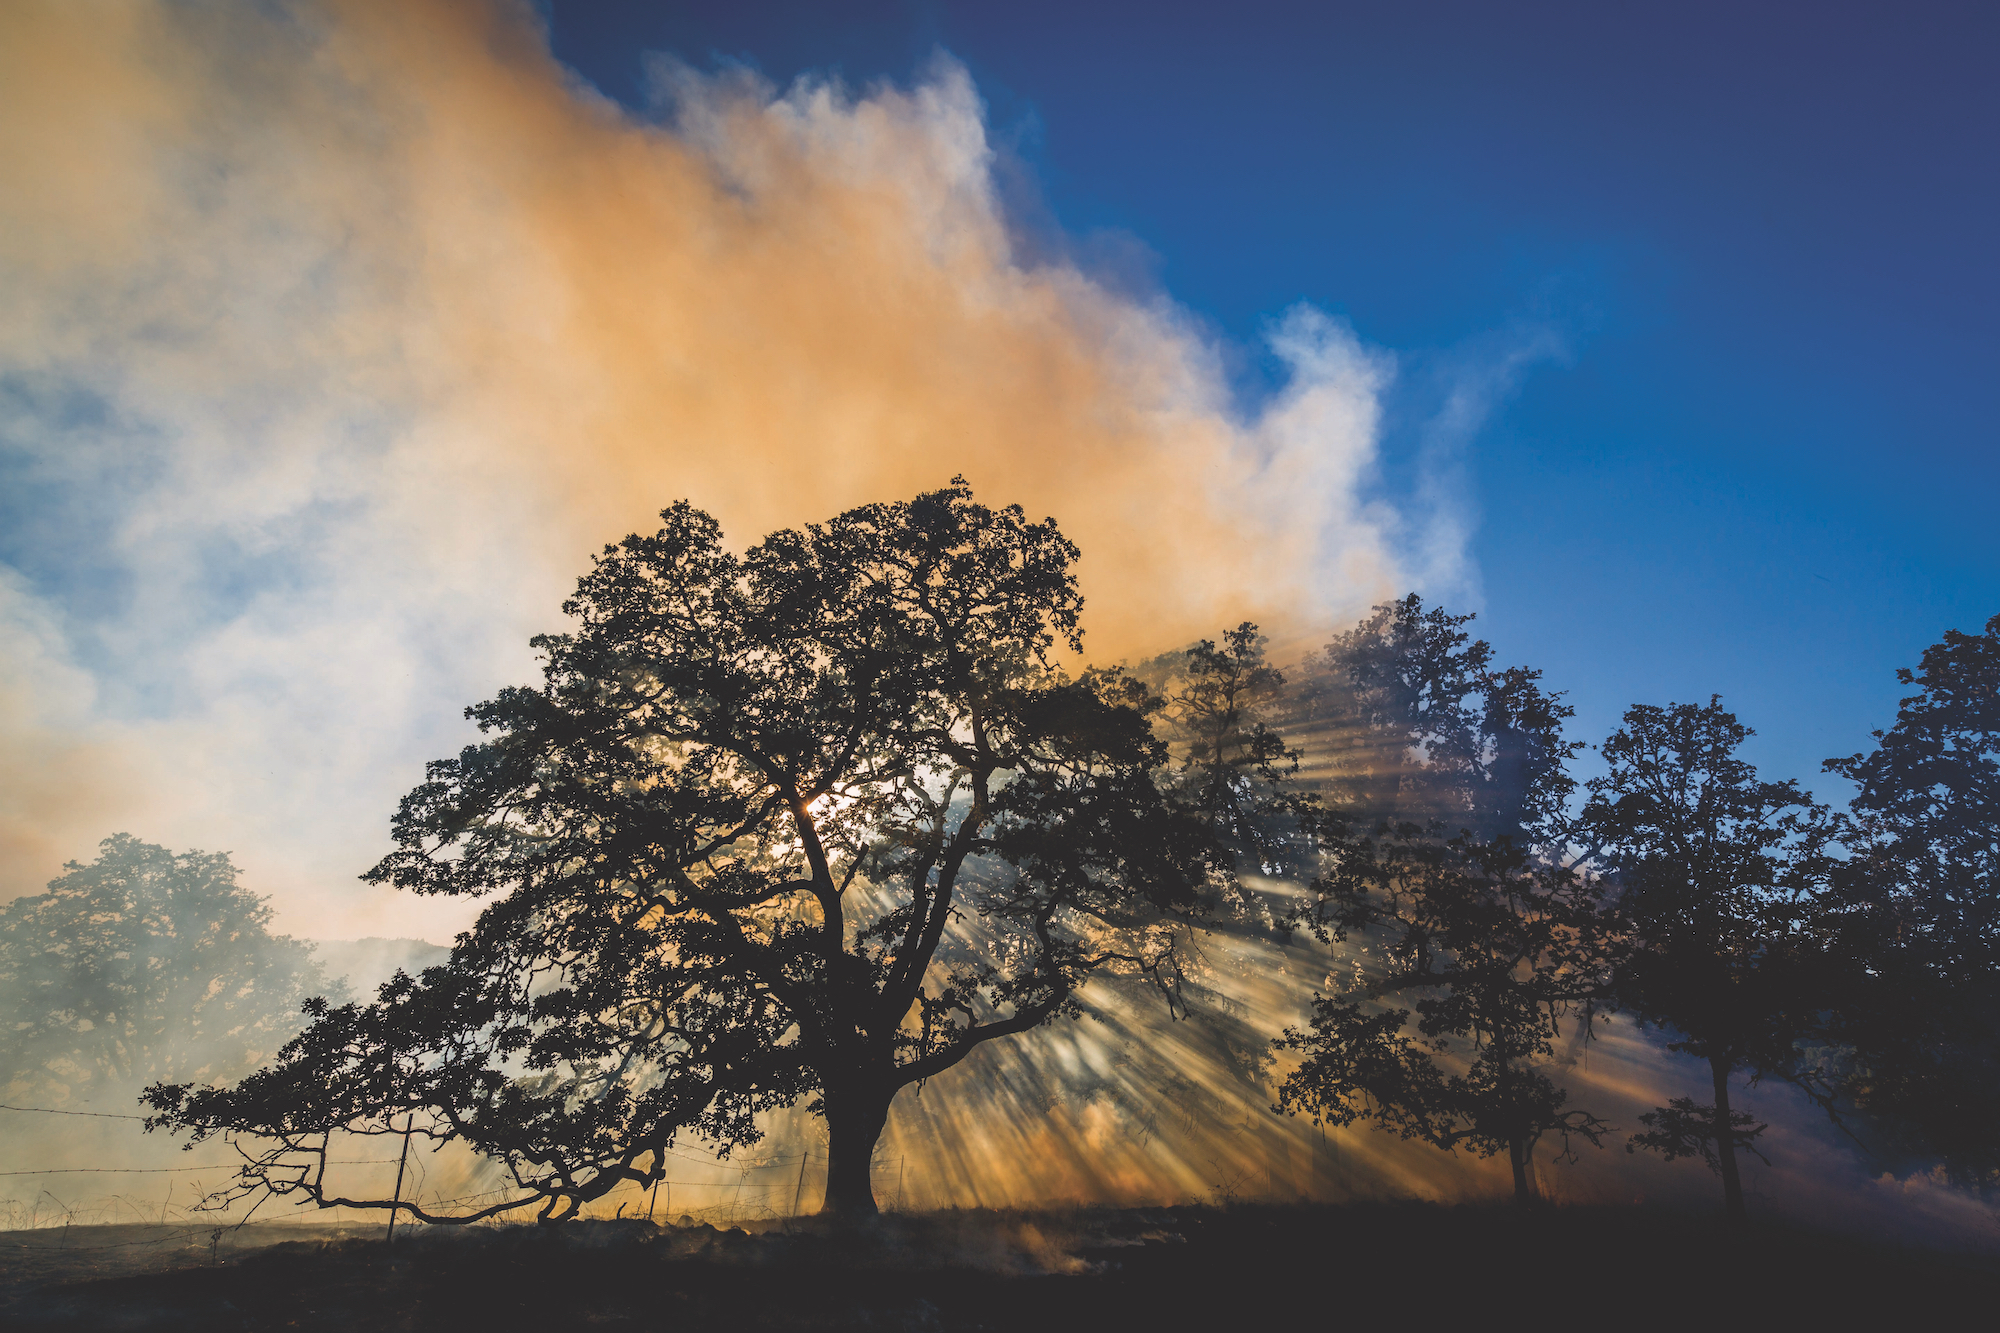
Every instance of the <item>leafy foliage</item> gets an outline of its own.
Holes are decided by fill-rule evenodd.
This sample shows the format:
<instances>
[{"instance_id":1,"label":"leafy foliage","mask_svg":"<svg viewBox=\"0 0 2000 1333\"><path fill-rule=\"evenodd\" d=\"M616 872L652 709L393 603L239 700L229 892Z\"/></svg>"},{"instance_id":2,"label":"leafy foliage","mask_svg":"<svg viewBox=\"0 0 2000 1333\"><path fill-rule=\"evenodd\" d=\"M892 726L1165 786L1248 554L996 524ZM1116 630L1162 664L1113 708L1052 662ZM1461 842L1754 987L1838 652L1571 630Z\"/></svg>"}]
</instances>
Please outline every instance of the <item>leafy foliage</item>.
<instances>
[{"instance_id":1,"label":"leafy foliage","mask_svg":"<svg viewBox=\"0 0 2000 1333\"><path fill-rule=\"evenodd\" d=\"M1330 642L1308 677L1306 724L1324 733L1334 770L1328 783L1328 805L1356 829L1387 822L1438 823L1450 832L1466 830L1486 839L1505 835L1520 843L1547 841L1561 833L1574 783L1565 766L1582 744L1563 741L1560 726L1572 711L1539 687L1540 672L1521 667L1494 669L1492 647L1465 631L1474 616L1426 608L1415 593L1376 607L1368 618Z\"/></svg>"},{"instance_id":2,"label":"leafy foliage","mask_svg":"<svg viewBox=\"0 0 2000 1333\"><path fill-rule=\"evenodd\" d=\"M275 1065L231 1089L157 1088L158 1123L205 1134L264 1136L245 1185L348 1204L326 1188L323 1164L333 1134L396 1132L410 1115L420 1137L461 1141L504 1165L508 1196L452 1222L530 1205L557 1221L621 1184L661 1179L667 1150L685 1132L726 1150L757 1139L756 1115L807 1098L830 1131L829 1210L873 1212L867 1162L897 1089L946 1072L980 1045L1076 1011L1076 991L1100 969L1146 976L1173 992L1177 931L1204 912L1230 872L1201 817L1168 798L1146 690L1114 671L1067 679L1049 661L1057 642L1081 649L1073 547L1053 525L976 504L962 481L908 503L865 506L730 556L713 519L683 502L664 512L662 530L608 547L565 607L577 628L534 641L547 658L542 686L509 690L467 712L491 739L433 765L394 819L399 848L367 876L417 893L494 897L446 965L387 985L374 1005L325 1008Z\"/></svg>"},{"instance_id":3,"label":"leafy foliage","mask_svg":"<svg viewBox=\"0 0 2000 1333\"><path fill-rule=\"evenodd\" d=\"M1872 1122L1883 1147L1906 1159L1938 1161L1961 1180L1989 1186L2000 1181L2000 1142L1991 1129L2000 1115L2000 616L1993 617L1978 636L1952 630L1924 653L1918 670L1900 669L1897 679L1918 691L1902 700L1896 721L1870 752L1828 761L1825 767L1859 786L1843 836L1850 856L1837 870L1825 928L1846 968L1844 986L1852 999L1835 1011L1831 1039L1844 1048L1840 1087Z\"/></svg>"},{"instance_id":4,"label":"leafy foliage","mask_svg":"<svg viewBox=\"0 0 2000 1333\"><path fill-rule=\"evenodd\" d=\"M1672 1098L1668 1105L1643 1114L1638 1118L1647 1129L1628 1140L1627 1152L1650 1151L1669 1161L1699 1156L1714 1173L1721 1174L1724 1164L1717 1130L1723 1119L1714 1106L1697 1104L1691 1097ZM1755 1146L1757 1139L1770 1127L1746 1112L1730 1111L1727 1115L1730 1154L1749 1151L1768 1163Z\"/></svg>"},{"instance_id":5,"label":"leafy foliage","mask_svg":"<svg viewBox=\"0 0 2000 1333\"><path fill-rule=\"evenodd\" d=\"M1224 634L1221 645L1204 638L1174 658L1161 708L1165 734L1181 759L1182 793L1207 824L1211 837L1244 868L1266 875L1310 875L1316 851L1311 828L1318 797L1295 786L1303 750L1288 744L1272 719L1285 697L1286 676L1266 660L1267 640L1253 623L1245 622Z\"/></svg>"},{"instance_id":6,"label":"leafy foliage","mask_svg":"<svg viewBox=\"0 0 2000 1333\"><path fill-rule=\"evenodd\" d=\"M1600 901L1600 885L1532 844L1553 842L1568 779L1561 765L1575 749L1560 738L1567 707L1539 690L1535 671L1492 671L1490 647L1462 631L1470 617L1423 610L1415 596L1382 608L1327 650L1353 687L1348 722L1363 729L1357 749L1389 770L1357 792L1355 782L1318 825L1330 865L1291 920L1324 940L1365 940L1367 957L1347 995L1315 996L1310 1029L1289 1029L1279 1044L1305 1057L1279 1089L1279 1108L1341 1125L1363 1116L1444 1149L1509 1154L1519 1198L1531 1194L1530 1154L1546 1133L1598 1142L1604 1123L1586 1111L1566 1108L1567 1094L1543 1072L1572 1013L1587 1031L1591 1003L1608 992L1617 934ZM1427 821L1367 817L1369 812L1412 807L1432 814ZM1418 996L1411 1008L1384 1008L1385 997Z\"/></svg>"},{"instance_id":7,"label":"leafy foliage","mask_svg":"<svg viewBox=\"0 0 2000 1333\"><path fill-rule=\"evenodd\" d=\"M1532 1192L1527 1162L1540 1138L1551 1132L1563 1137L1563 1157L1572 1159L1570 1135L1597 1144L1606 1126L1594 1114L1566 1107L1567 1095L1541 1068L1554 1057L1566 1017L1588 1028L1590 1003L1607 992L1617 945L1595 881L1559 865L1536 861L1507 841L1481 843L1464 836L1448 840L1406 823L1380 837L1350 842L1339 850L1337 869L1316 884L1316 924L1323 938L1364 932L1379 943L1378 958L1351 989L1357 998L1315 997L1310 1030L1289 1029L1280 1044L1305 1056L1279 1089L1279 1107L1339 1125L1364 1117L1448 1151L1464 1147L1483 1157L1507 1152L1521 1198ZM1378 1007L1382 998L1418 995L1411 1009Z\"/></svg>"},{"instance_id":8,"label":"leafy foliage","mask_svg":"<svg viewBox=\"0 0 2000 1333\"><path fill-rule=\"evenodd\" d=\"M20 897L0 909L0 1002L10 1019L0 1030L0 1083L13 1098L57 1105L97 1101L154 1080L204 1081L238 1075L270 1056L302 1026L301 1006L310 996L344 994L338 983L330 985L307 944L270 933L272 913L263 900L241 886L226 853L173 852L120 833L101 842L99 857L88 866L71 861L44 894Z\"/></svg>"},{"instance_id":9,"label":"leafy foliage","mask_svg":"<svg viewBox=\"0 0 2000 1333\"><path fill-rule=\"evenodd\" d=\"M1620 983L1623 1002L1683 1036L1672 1048L1704 1058L1720 1053L1735 1066L1780 1071L1808 1017L1792 1002L1799 970L1811 954L1810 909L1826 873L1827 813L1792 782L1764 782L1737 752L1753 732L1713 699L1706 705L1634 706L1601 749L1609 771L1591 782L1581 825L1595 845L1597 863L1619 880L1623 910L1639 942Z\"/></svg>"},{"instance_id":10,"label":"leafy foliage","mask_svg":"<svg viewBox=\"0 0 2000 1333\"><path fill-rule=\"evenodd\" d=\"M1616 879L1634 943L1618 975L1618 1003L1679 1035L1668 1047L1708 1061L1716 1093L1713 1134L1730 1211L1743 1212L1726 1081L1734 1070L1789 1078L1812 1090L1800 1046L1816 1033L1824 992L1822 943L1814 931L1816 908L1828 871L1829 816L1792 782L1766 782L1738 752L1752 732L1713 697L1707 705L1634 706L1601 749L1609 771L1589 783L1590 799L1580 819L1600 863ZM1643 1134L1632 1142L1641 1147L1657 1146Z\"/></svg>"}]
</instances>

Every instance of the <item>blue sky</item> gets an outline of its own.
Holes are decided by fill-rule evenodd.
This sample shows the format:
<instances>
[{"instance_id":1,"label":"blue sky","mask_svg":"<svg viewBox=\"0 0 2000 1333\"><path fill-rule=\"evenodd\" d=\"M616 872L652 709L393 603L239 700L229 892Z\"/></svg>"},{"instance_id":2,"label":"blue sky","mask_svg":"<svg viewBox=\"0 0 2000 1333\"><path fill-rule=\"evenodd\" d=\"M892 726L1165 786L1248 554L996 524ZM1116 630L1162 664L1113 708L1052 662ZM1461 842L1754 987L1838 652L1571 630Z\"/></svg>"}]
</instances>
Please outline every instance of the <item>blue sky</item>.
<instances>
[{"instance_id":1,"label":"blue sky","mask_svg":"<svg viewBox=\"0 0 2000 1333\"><path fill-rule=\"evenodd\" d=\"M586 555L686 495L740 540L968 474L983 495L1055 515L1080 545L1093 654L1143 656L1252 617L1307 643L1401 586L1470 610L1506 662L1536 665L1578 708L1574 737L1600 741L1629 704L1724 697L1757 730L1756 761L1842 798L1818 768L1894 718L1897 667L2000 610L1993 165L1995 10L1954 7L1248 5L650 4L557 0L401 0L395 5L132 2L0 9L0 298L0 752L0 899L32 889L116 830L179 847L226 848L302 935L452 934L462 919L355 881L386 849L387 817L430 760L470 740L464 705L533 676L529 637L551 629Z\"/></svg>"},{"instance_id":2,"label":"blue sky","mask_svg":"<svg viewBox=\"0 0 2000 1333\"><path fill-rule=\"evenodd\" d=\"M1474 518L1480 628L1508 660L1539 665L1579 708L1577 735L1598 740L1627 703L1723 695L1761 733L1755 753L1767 770L1840 794L1817 766L1894 717L1895 673L1950 627L1974 630L2000 608L2000 441L1996 441L1996 82L1989 76L2000 11L1977 5L1246 4L1218 6L934 3L697 5L561 0L544 5L556 56L605 94L637 110L647 105L644 52L669 51L703 69L741 62L781 85L803 73L835 73L854 87L911 80L940 48L967 65L986 104L1014 223L1026 245L1061 248L1112 281L1166 292L1224 341L1246 406L1268 393L1282 369L1260 351L1262 332L1296 301L1344 316L1366 342L1396 354L1381 488L1404 498L1435 477ZM1467 434L1440 420L1451 392L1484 385L1490 409Z\"/></svg>"}]
</instances>

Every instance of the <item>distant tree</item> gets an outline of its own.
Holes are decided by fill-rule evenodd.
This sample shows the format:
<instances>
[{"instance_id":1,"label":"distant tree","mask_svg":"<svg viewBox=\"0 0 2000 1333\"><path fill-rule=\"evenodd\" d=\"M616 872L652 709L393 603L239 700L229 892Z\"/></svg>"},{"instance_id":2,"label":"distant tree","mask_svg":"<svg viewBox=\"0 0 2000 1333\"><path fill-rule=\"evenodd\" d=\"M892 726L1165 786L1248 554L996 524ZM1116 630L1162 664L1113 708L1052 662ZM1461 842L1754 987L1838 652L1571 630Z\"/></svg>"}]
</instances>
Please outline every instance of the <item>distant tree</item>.
<instances>
[{"instance_id":1,"label":"distant tree","mask_svg":"<svg viewBox=\"0 0 2000 1333\"><path fill-rule=\"evenodd\" d=\"M1588 1024L1590 1004L1606 995L1617 942L1596 881L1561 865L1532 858L1509 840L1450 839L1408 823L1335 849L1336 868L1315 885L1313 926L1322 938L1346 939L1351 933L1376 941L1374 966L1359 963L1352 998L1316 996L1309 1029L1288 1029L1278 1044L1305 1057L1279 1089L1279 1108L1342 1126L1362 1117L1450 1152L1464 1147L1481 1156L1507 1155L1518 1202L1533 1198L1532 1154L1545 1134L1560 1135L1563 1159L1574 1160L1572 1135L1597 1145L1607 1126L1588 1111L1566 1107L1567 1093L1545 1073L1566 1019ZM1385 1007L1381 1000L1418 996L1411 1008Z\"/></svg>"},{"instance_id":2,"label":"distant tree","mask_svg":"<svg viewBox=\"0 0 2000 1333\"><path fill-rule=\"evenodd\" d=\"M1571 710L1539 689L1539 672L1493 669L1491 648L1462 629L1471 617L1426 610L1414 595L1384 607L1330 645L1320 667L1317 708L1335 723L1328 744L1346 747L1318 828L1328 866L1291 920L1326 941L1351 941L1361 949L1354 983L1342 994L1315 997L1309 1029L1289 1029L1279 1044L1304 1058L1280 1089L1279 1108L1342 1125L1362 1116L1444 1149L1508 1154L1518 1200L1532 1197L1532 1151L1548 1133L1595 1143L1605 1128L1593 1114L1573 1108L1546 1071L1567 1018L1588 1027L1592 1004L1607 992L1617 939L1597 881L1565 864L1561 854L1564 797L1574 788L1564 765L1578 747L1563 740L1560 726ZM1386 1002L1418 996L1408 1009Z\"/></svg>"},{"instance_id":3,"label":"distant tree","mask_svg":"<svg viewBox=\"0 0 2000 1333\"><path fill-rule=\"evenodd\" d=\"M1181 762L1184 794L1209 827L1211 835L1244 868L1267 876L1308 873L1313 844L1304 826L1317 808L1317 797L1295 785L1302 751L1288 744L1272 722L1285 697L1286 676L1266 660L1267 640L1253 623L1245 622L1224 634L1220 645L1204 638L1176 657L1165 678L1163 728Z\"/></svg>"},{"instance_id":4,"label":"distant tree","mask_svg":"<svg viewBox=\"0 0 2000 1333\"><path fill-rule=\"evenodd\" d=\"M142 1081L201 1081L238 1076L274 1054L303 1025L302 1006L313 995L345 999L343 983L329 983L307 943L269 933L273 914L263 899L241 886L226 853L178 853L120 834L104 840L93 864L70 863L44 894L24 896L0 908L0 1006L10 1021L0 1025L0 1083L12 1098L70 1105L133 1093Z\"/></svg>"},{"instance_id":5,"label":"distant tree","mask_svg":"<svg viewBox=\"0 0 2000 1333\"><path fill-rule=\"evenodd\" d=\"M1307 674L1302 693L1305 704L1289 733L1316 737L1315 752L1332 766L1315 774L1330 809L1358 829L1381 823L1436 821L1454 834L1462 829L1484 839L1505 836L1522 845L1558 836L1574 786L1566 765L1582 745L1562 740L1561 723L1570 710L1539 687L1540 673L1526 668L1495 669L1492 647L1464 629L1476 617L1426 607L1416 593L1379 606L1354 629L1333 639Z\"/></svg>"},{"instance_id":6,"label":"distant tree","mask_svg":"<svg viewBox=\"0 0 2000 1333\"><path fill-rule=\"evenodd\" d=\"M390 982L373 1005L324 1006L276 1064L229 1089L155 1088L156 1124L238 1140L253 1157L242 1186L369 1208L393 1202L339 1196L322 1173L330 1135L403 1133L464 1143L505 1166L506 1197L465 1214L407 1208L428 1221L465 1221L532 1205L556 1222L617 1187L660 1181L677 1135L692 1134L725 1151L758 1139L757 1114L807 1098L830 1132L826 1210L851 1217L875 1212L869 1160L898 1090L945 1073L982 1045L1078 1011L1077 990L1105 969L1146 976L1172 991L1176 937L1231 873L1200 817L1163 786L1168 751L1149 729L1147 690L1114 671L1066 679L1047 657L1057 641L1081 648L1073 547L1053 525L976 504L962 481L908 503L865 505L824 524L774 534L739 558L724 551L716 521L683 502L664 512L662 530L608 547L565 606L575 631L539 638L545 680L468 710L490 739L434 765L394 819L398 848L366 877L418 893L494 897L446 965Z\"/></svg>"},{"instance_id":7,"label":"distant tree","mask_svg":"<svg viewBox=\"0 0 2000 1333\"><path fill-rule=\"evenodd\" d=\"M1629 1141L1628 1148L1710 1160L1721 1177L1730 1216L1745 1213L1738 1158L1764 1129L1730 1108L1729 1080L1735 1072L1799 1079L1802 1042L1812 1038L1826 994L1813 918L1827 869L1827 814L1792 782L1765 782L1737 752L1752 732L1713 697L1707 705L1634 706L1601 749L1608 771L1592 781L1579 827L1604 871L1615 878L1632 939L1618 972L1618 1004L1679 1035L1668 1049L1692 1054L1710 1066L1713 1102L1681 1098L1643 1118L1650 1128Z\"/></svg>"},{"instance_id":8,"label":"distant tree","mask_svg":"<svg viewBox=\"0 0 2000 1333\"><path fill-rule=\"evenodd\" d=\"M1882 1132L1889 1148L1940 1162L1961 1180L1991 1186L2000 1177L2000 946L2000 616L1994 616L1978 636L1952 630L1924 653L1918 670L1899 670L1898 681L1917 690L1902 700L1894 727L1876 733L1874 750L1827 762L1825 768L1857 783L1851 821L1842 829L1849 856L1835 869L1836 892L1822 922L1837 956L1846 961L1847 1002L1834 1011L1832 1039L1846 1053L1837 1086Z\"/></svg>"},{"instance_id":9,"label":"distant tree","mask_svg":"<svg viewBox=\"0 0 2000 1333\"><path fill-rule=\"evenodd\" d=\"M1747 1112L1728 1110L1727 1131L1719 1124L1716 1107L1698 1103L1691 1097L1679 1097L1638 1117L1645 1130L1628 1139L1628 1152L1646 1151L1656 1153L1669 1161L1698 1156L1715 1174L1724 1175L1726 1156L1747 1152L1768 1163L1756 1146L1757 1139L1769 1126Z\"/></svg>"}]
</instances>

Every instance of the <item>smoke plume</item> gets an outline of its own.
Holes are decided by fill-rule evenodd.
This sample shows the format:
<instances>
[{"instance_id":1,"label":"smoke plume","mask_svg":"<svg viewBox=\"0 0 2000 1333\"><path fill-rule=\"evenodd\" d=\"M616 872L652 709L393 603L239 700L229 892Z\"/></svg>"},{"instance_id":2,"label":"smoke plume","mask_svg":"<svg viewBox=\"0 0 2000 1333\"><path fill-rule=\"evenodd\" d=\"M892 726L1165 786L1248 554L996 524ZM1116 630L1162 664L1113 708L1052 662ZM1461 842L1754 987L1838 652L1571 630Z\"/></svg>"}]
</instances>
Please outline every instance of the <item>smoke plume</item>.
<instances>
[{"instance_id":1,"label":"smoke plume","mask_svg":"<svg viewBox=\"0 0 2000 1333\"><path fill-rule=\"evenodd\" d=\"M588 554L682 496L718 515L734 542L967 475L982 499L1054 515L1082 546L1090 656L1102 661L1172 647L1248 617L1299 641L1400 587L1398 516L1366 499L1388 362L1310 307L1287 314L1272 340L1290 383L1254 413L1233 403L1216 349L1184 311L1061 262L1026 259L1010 237L976 88L943 56L911 85L854 91L817 79L778 90L741 71L711 75L659 58L652 115L616 108L559 67L527 6L506 3L58 4L11 5L0 22L0 288L11 317L0 326L0 562L0 723L8 751L33 757L0 777L1 896L34 889L115 828L180 847L229 848L297 935L446 937L463 905L398 901L352 882L383 848L387 816L424 761L462 744L461 706L534 672L525 639L547 628Z\"/></svg>"}]
</instances>

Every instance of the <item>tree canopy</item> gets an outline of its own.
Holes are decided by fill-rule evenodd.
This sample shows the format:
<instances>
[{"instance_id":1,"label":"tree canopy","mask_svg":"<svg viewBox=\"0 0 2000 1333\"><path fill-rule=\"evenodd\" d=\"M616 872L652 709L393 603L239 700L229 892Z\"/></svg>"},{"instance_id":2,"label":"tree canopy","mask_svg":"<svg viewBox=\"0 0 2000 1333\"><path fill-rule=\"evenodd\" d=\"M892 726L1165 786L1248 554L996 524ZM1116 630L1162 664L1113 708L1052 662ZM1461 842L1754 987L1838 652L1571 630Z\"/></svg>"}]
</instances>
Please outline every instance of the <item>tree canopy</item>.
<instances>
[{"instance_id":1,"label":"tree canopy","mask_svg":"<svg viewBox=\"0 0 2000 1333\"><path fill-rule=\"evenodd\" d=\"M1317 691L1320 707L1340 722L1330 741L1342 759L1317 825L1327 865L1290 919L1326 941L1348 941L1358 949L1353 983L1334 995L1315 995L1308 1027L1288 1029L1279 1044L1302 1058L1279 1089L1278 1107L1340 1125L1362 1117L1444 1149L1508 1155L1518 1200L1532 1196L1532 1150L1549 1133L1597 1142L1606 1126L1593 1113L1575 1108L1546 1071L1567 1017L1587 1026L1591 1004L1609 995L1617 932L1601 901L1600 883L1556 856L1570 781L1563 765L1575 749L1560 733L1570 708L1540 690L1537 671L1493 668L1491 647L1463 630L1472 617L1425 609L1415 595L1385 606L1328 646Z\"/></svg>"},{"instance_id":2,"label":"tree canopy","mask_svg":"<svg viewBox=\"0 0 2000 1333\"><path fill-rule=\"evenodd\" d=\"M1179 794L1202 818L1219 849L1242 870L1270 877L1310 877L1317 864L1316 822L1320 797L1297 784L1303 749L1287 742L1276 720L1286 700L1287 676L1266 659L1267 640L1254 623L1244 622L1215 640L1200 639L1184 651L1156 660L1161 694L1158 727L1179 760Z\"/></svg>"},{"instance_id":3,"label":"tree canopy","mask_svg":"<svg viewBox=\"0 0 2000 1333\"><path fill-rule=\"evenodd\" d=\"M263 900L242 886L227 853L174 852L121 833L102 841L98 858L88 865L70 862L45 893L18 898L0 909L0 1002L10 1021L0 1026L0 1085L12 1099L71 1107L162 1080L201 1081L238 1076L274 1054L302 1025L301 1005L310 995L335 995L308 944L271 933L272 912Z\"/></svg>"},{"instance_id":4,"label":"tree canopy","mask_svg":"<svg viewBox=\"0 0 2000 1333\"><path fill-rule=\"evenodd\" d=\"M1958 1178L1988 1186L2000 1181L2000 1141L1992 1130L2000 1109L2000 615L1976 635L1953 630L1925 651L1917 670L1900 669L1897 679L1917 692L1902 699L1894 726L1875 733L1875 748L1824 765L1858 785L1842 834L1849 855L1836 869L1826 928L1846 966L1850 1001L1834 1012L1831 1037L1845 1052L1836 1086L1869 1119L1885 1154L1894 1159L1939 1162Z\"/></svg>"},{"instance_id":5,"label":"tree canopy","mask_svg":"<svg viewBox=\"0 0 2000 1333\"><path fill-rule=\"evenodd\" d=\"M1558 836L1574 784L1565 765L1582 746L1561 736L1569 709L1539 687L1541 672L1524 667L1495 669L1492 647L1465 630L1475 616L1426 607L1415 593L1379 606L1353 629L1335 637L1308 670L1303 691L1306 707L1300 728L1319 737L1328 808L1351 828L1362 829L1387 821L1435 822L1444 829L1529 843Z\"/></svg>"},{"instance_id":6,"label":"tree canopy","mask_svg":"<svg viewBox=\"0 0 2000 1333\"><path fill-rule=\"evenodd\" d=\"M1572 1135L1597 1144L1607 1126L1597 1115L1567 1105L1569 1095L1546 1073L1566 1021L1587 1025L1591 1004L1608 996L1617 944L1595 880L1562 866L1538 860L1508 840L1481 843L1464 834L1447 839L1408 822L1339 848L1337 868L1316 883L1312 911L1323 937L1375 941L1346 995L1315 996L1308 1028L1288 1030L1279 1043L1304 1057L1279 1088L1278 1106L1338 1125L1362 1118L1443 1149L1508 1156L1517 1201L1535 1194L1530 1160L1537 1144L1551 1132L1563 1139L1562 1158L1573 1160Z\"/></svg>"},{"instance_id":7,"label":"tree canopy","mask_svg":"<svg viewBox=\"0 0 2000 1333\"><path fill-rule=\"evenodd\" d=\"M366 876L411 892L491 898L446 965L390 982L373 1004L324 1005L276 1063L232 1088L155 1088L156 1124L239 1138L253 1158L244 1187L383 1208L392 1201L344 1197L326 1175L330 1136L401 1132L468 1145L502 1164L509 1189L489 1206L428 1221L461 1221L529 1206L557 1221L622 1184L658 1181L677 1136L692 1134L723 1152L758 1138L757 1115L805 1099L830 1132L829 1212L873 1213L868 1161L898 1089L947 1072L983 1044L1075 1012L1078 988L1103 968L1144 975L1173 994L1177 934L1225 889L1232 869L1200 811L1174 797L1145 687L1113 670L1064 675L1052 650L1082 648L1074 548L1050 522L976 504L963 481L905 503L867 505L730 555L712 518L684 502L663 512L661 530L607 547L564 608L574 628L538 639L545 679L467 710L488 739L432 766L393 820L398 849Z\"/></svg>"},{"instance_id":8,"label":"tree canopy","mask_svg":"<svg viewBox=\"0 0 2000 1333\"><path fill-rule=\"evenodd\" d=\"M1901 701L1894 727L1876 733L1874 750L1826 762L1825 768L1857 783L1849 839L1882 907L1892 912L1902 928L1897 937L1933 974L1956 983L1982 982L2000 959L2000 615L1994 616L1979 636L1949 630L1941 642L1925 650L1918 670L1900 669L1898 680L1919 690Z\"/></svg>"},{"instance_id":9,"label":"tree canopy","mask_svg":"<svg viewBox=\"0 0 2000 1333\"><path fill-rule=\"evenodd\" d=\"M1292 921L1360 949L1351 986L1314 999L1310 1022L1279 1039L1301 1059L1280 1090L1279 1106L1341 1123L1361 1116L1439 1146L1494 1151L1542 1128L1602 1132L1542 1071L1565 1011L1576 1021L1621 1010L1667 1033L1667 1047L1708 1064L1703 1094L1673 1097L1641 1117L1627 1148L1705 1160L1721 1177L1728 1212L1743 1214L1739 1154L1754 1151L1766 1126L1731 1105L1731 1079L1776 1077L1797 1086L1884 1163L1941 1163L1958 1178L1986 1185L2000 1177L1991 1124L2000 1107L2000 979L2000 617L1979 636L1952 631L1899 679L1916 688L1873 751L1826 763L1859 787L1848 815L1836 817L1792 782L1765 781L1740 752L1752 732L1719 703L1634 706L1600 749L1607 766L1575 809L1560 705L1527 669L1499 671L1462 616L1425 608L1415 596L1385 606L1331 644L1309 678L1308 712L1332 756L1320 826L1327 865Z\"/></svg>"},{"instance_id":10,"label":"tree canopy","mask_svg":"<svg viewBox=\"0 0 2000 1333\"><path fill-rule=\"evenodd\" d=\"M1708 704L1636 705L1601 749L1609 771L1593 780L1580 823L1604 872L1615 877L1631 943L1617 982L1619 1004L1678 1035L1669 1046L1709 1064L1713 1103L1681 1097L1652 1112L1629 1146L1712 1161L1722 1177L1728 1211L1741 1217L1744 1207L1737 1156L1763 1128L1730 1109L1729 1080L1734 1071L1793 1077L1801 1068L1800 1044L1814 1036L1823 1000L1821 951L1812 924L1827 870L1828 814L1793 782L1765 782L1738 751L1753 732L1712 697Z\"/></svg>"}]
</instances>

